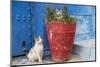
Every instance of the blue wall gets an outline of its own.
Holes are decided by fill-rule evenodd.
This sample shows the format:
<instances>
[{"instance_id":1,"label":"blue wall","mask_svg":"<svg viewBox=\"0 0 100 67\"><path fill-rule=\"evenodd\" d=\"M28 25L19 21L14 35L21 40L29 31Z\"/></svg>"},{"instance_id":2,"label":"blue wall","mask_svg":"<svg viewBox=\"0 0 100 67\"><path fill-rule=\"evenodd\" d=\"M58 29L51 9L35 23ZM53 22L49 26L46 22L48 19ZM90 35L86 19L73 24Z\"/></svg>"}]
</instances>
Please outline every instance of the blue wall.
<instances>
[{"instance_id":1,"label":"blue wall","mask_svg":"<svg viewBox=\"0 0 100 67\"><path fill-rule=\"evenodd\" d=\"M31 14L30 9L30 3L24 2L13 2L12 5L12 24L11 22L12 26L12 35L11 33L12 37L12 43L11 41L12 45L12 55L15 56L24 54L22 50L22 41L25 40L26 42L26 46L29 50L32 46L31 43L31 30L30 27L31 27L30 23L31 25L30 20L30 12Z\"/></svg>"},{"instance_id":2,"label":"blue wall","mask_svg":"<svg viewBox=\"0 0 100 67\"><path fill-rule=\"evenodd\" d=\"M46 29L45 25L45 22L46 12L47 14L46 9L47 5L48 5L54 8L54 9L57 8L62 9L64 5L62 4L49 4L45 3L33 2L23 2L13 1L12 4L12 54L13 56L25 54L22 51L21 42L22 40L26 40L27 44L27 46L26 47L30 49L34 44L34 42L32 41L35 35L39 35L43 38L44 42L44 54L46 54L46 50L50 49L49 48L49 45L47 37ZM94 6L90 6L74 5L69 4L67 5L69 14L73 16L76 16L77 20L77 27L75 37L75 41L77 41L89 39L95 39L95 8ZM21 19L20 17L20 21L16 20L16 19L19 14L21 18L22 17ZM24 17L23 19L23 15L25 15ZM31 14L31 18L30 16Z\"/></svg>"}]
</instances>

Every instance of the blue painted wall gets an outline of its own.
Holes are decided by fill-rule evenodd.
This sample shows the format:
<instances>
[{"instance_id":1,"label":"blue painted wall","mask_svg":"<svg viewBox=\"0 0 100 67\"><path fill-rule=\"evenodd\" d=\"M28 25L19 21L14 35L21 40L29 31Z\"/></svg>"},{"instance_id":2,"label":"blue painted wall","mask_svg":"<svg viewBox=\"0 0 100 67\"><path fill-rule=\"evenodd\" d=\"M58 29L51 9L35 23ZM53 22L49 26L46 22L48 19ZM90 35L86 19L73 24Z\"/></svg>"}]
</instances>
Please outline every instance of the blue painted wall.
<instances>
[{"instance_id":1,"label":"blue painted wall","mask_svg":"<svg viewBox=\"0 0 100 67\"><path fill-rule=\"evenodd\" d=\"M30 3L24 2L13 2L12 5L12 20L11 25L12 23L12 30L11 28L12 32L11 31L12 35L11 33L12 37L12 43L11 41L12 45L12 55L15 56L24 54L22 50L22 41L25 40L26 42L26 46L29 50L32 46L31 43L31 31L30 26L31 28L30 19Z\"/></svg>"},{"instance_id":2,"label":"blue painted wall","mask_svg":"<svg viewBox=\"0 0 100 67\"><path fill-rule=\"evenodd\" d=\"M27 45L26 47L30 49L34 44L34 42L30 40L33 40L34 36L39 35L43 38L44 42L44 54L46 54L46 50L50 49L49 48L49 45L47 37L46 29L45 24L46 11L46 8L48 5L54 8L54 9L57 8L62 9L64 5L62 4L50 4L44 3L34 2L30 3L32 2L23 2L13 1L12 4L12 55L14 56L18 55L22 55L23 54L22 50L21 43L22 40L26 40L27 41ZM95 39L95 8L94 6L90 6L74 5L69 5L71 4L67 5L69 14L73 16L76 16L77 20L77 27L75 37L75 42L77 41L89 39ZM21 21L16 20L18 14L19 15L20 15L22 18L24 14L25 16L24 20L23 18L20 19ZM28 20L32 19L31 20L31 21ZM32 29L30 28L31 26L32 28ZM30 16L31 14L31 18Z\"/></svg>"}]
</instances>

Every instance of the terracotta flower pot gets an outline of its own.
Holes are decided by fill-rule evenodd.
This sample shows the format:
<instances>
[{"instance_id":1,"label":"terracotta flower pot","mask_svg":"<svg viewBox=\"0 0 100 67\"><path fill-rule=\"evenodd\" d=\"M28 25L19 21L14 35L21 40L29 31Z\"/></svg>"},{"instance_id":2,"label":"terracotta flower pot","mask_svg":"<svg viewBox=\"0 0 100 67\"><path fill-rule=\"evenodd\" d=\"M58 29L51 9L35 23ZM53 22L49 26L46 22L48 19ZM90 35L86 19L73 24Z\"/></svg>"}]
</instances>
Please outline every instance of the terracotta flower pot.
<instances>
[{"instance_id":1,"label":"terracotta flower pot","mask_svg":"<svg viewBox=\"0 0 100 67\"><path fill-rule=\"evenodd\" d=\"M48 37L49 42L50 46L51 56L52 54L52 60L56 61L57 62L63 62L69 59L71 55L71 50L72 52L74 38L76 27L76 23L72 24L63 24L59 21L52 21L51 25L50 23L47 22L49 21L46 21L46 25Z\"/></svg>"}]
</instances>

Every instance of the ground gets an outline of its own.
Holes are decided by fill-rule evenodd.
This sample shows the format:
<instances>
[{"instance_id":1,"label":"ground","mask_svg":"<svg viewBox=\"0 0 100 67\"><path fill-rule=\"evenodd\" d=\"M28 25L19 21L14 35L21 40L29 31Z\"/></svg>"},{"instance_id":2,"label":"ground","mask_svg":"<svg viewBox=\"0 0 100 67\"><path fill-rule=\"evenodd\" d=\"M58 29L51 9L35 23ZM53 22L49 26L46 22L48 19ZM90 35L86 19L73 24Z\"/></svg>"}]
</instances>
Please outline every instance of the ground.
<instances>
[{"instance_id":1,"label":"ground","mask_svg":"<svg viewBox=\"0 0 100 67\"><path fill-rule=\"evenodd\" d=\"M22 57L18 57L12 58L12 65L24 65L37 64L45 64L50 63L54 63L56 62L52 61L50 57L45 57L45 60L44 58L43 63L38 63L38 61L37 61L33 63L28 61L29 60L25 57L27 56L20 56ZM78 56L76 55L72 55L70 59L71 60L66 61L66 63L69 62L74 62L85 61L87 60L82 59Z\"/></svg>"}]
</instances>

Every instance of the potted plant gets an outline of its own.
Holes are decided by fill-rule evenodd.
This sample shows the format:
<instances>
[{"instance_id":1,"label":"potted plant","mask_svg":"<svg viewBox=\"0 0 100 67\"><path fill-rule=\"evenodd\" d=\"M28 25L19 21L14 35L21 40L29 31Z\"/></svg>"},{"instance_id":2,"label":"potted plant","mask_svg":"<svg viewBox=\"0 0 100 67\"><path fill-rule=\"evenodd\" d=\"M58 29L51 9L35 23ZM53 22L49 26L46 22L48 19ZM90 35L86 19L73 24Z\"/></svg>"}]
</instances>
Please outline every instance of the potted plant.
<instances>
[{"instance_id":1,"label":"potted plant","mask_svg":"<svg viewBox=\"0 0 100 67\"><path fill-rule=\"evenodd\" d=\"M52 7L47 7L47 11L46 24L47 31L49 43L50 45L50 49L52 57L52 61L53 60L57 62L63 62L69 59L71 55L71 50L72 52L74 38L76 27L76 18L74 17L69 16L68 12L67 7L65 4L64 7L62 10L56 9L50 8Z\"/></svg>"}]
</instances>

